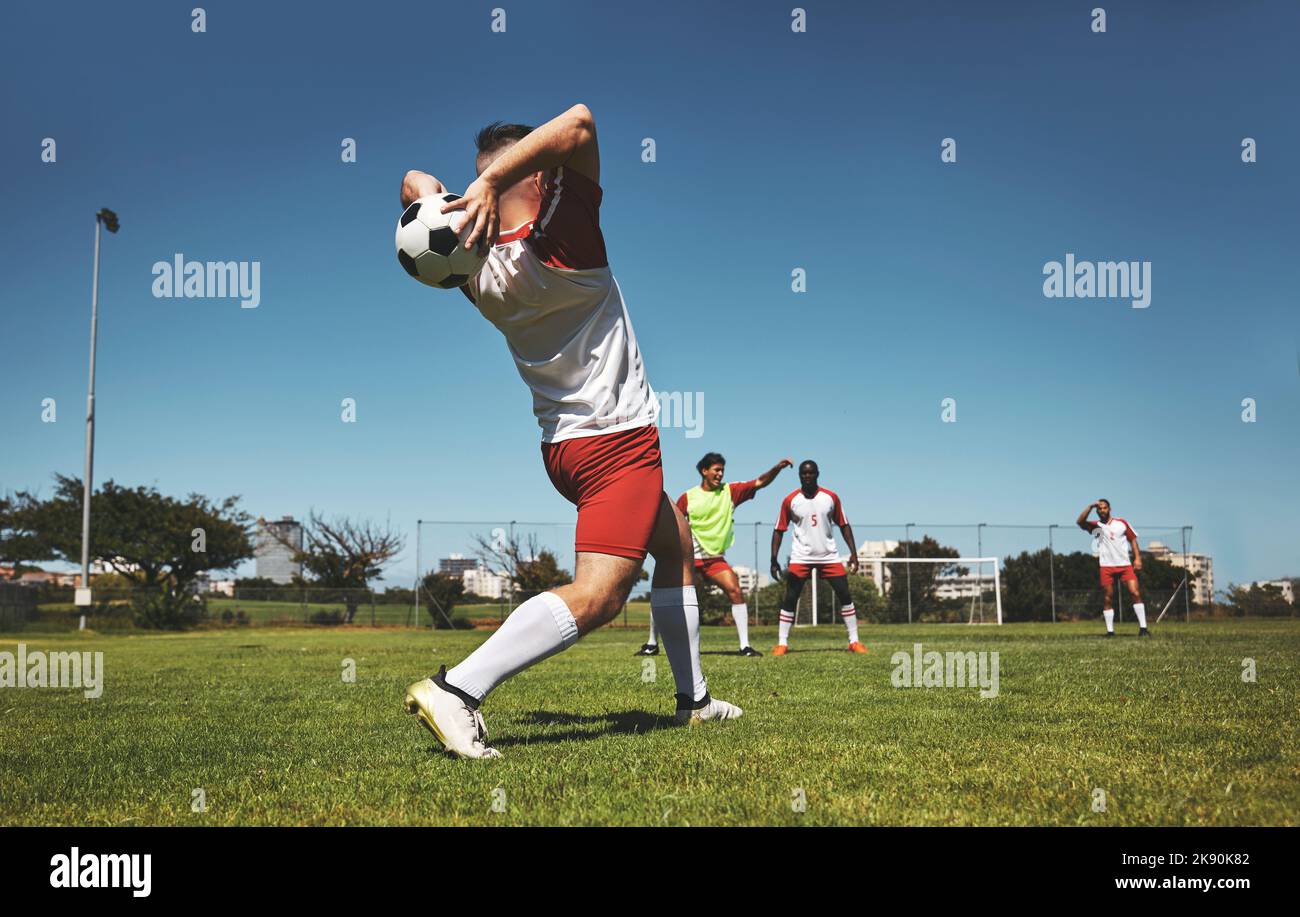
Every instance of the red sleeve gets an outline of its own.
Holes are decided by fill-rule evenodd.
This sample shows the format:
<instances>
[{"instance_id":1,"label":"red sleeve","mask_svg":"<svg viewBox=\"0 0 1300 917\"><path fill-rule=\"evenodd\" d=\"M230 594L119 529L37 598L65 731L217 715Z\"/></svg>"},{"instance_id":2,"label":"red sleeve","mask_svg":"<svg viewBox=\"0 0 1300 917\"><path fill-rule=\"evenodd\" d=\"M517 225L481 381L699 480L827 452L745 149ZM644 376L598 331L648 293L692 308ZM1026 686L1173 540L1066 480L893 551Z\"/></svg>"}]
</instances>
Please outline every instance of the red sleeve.
<instances>
[{"instance_id":1,"label":"red sleeve","mask_svg":"<svg viewBox=\"0 0 1300 917\"><path fill-rule=\"evenodd\" d=\"M544 185L539 209L525 242L539 259L549 266L564 270L581 270L608 266L605 247L599 223L599 209L603 194L601 187L590 178L572 169L561 166L550 172Z\"/></svg>"},{"instance_id":2,"label":"red sleeve","mask_svg":"<svg viewBox=\"0 0 1300 917\"><path fill-rule=\"evenodd\" d=\"M849 525L849 523L843 509L840 499L836 493L830 492L833 502L833 509L832 520L837 526L842 527Z\"/></svg>"},{"instance_id":3,"label":"red sleeve","mask_svg":"<svg viewBox=\"0 0 1300 917\"><path fill-rule=\"evenodd\" d=\"M790 493L782 502L777 522L774 530L783 532L787 530L790 522L790 514L791 502L794 494Z\"/></svg>"},{"instance_id":4,"label":"red sleeve","mask_svg":"<svg viewBox=\"0 0 1300 917\"><path fill-rule=\"evenodd\" d=\"M1124 523L1126 535L1124 536L1129 540L1137 540L1137 535L1126 520L1120 519Z\"/></svg>"},{"instance_id":5,"label":"red sleeve","mask_svg":"<svg viewBox=\"0 0 1300 917\"><path fill-rule=\"evenodd\" d=\"M738 506L754 497L758 488L756 482L752 481L738 483L731 483L728 485L730 490L733 506Z\"/></svg>"},{"instance_id":6,"label":"red sleeve","mask_svg":"<svg viewBox=\"0 0 1300 917\"><path fill-rule=\"evenodd\" d=\"M687 493L683 492L676 501L677 506L684 516L689 517Z\"/></svg>"}]
</instances>

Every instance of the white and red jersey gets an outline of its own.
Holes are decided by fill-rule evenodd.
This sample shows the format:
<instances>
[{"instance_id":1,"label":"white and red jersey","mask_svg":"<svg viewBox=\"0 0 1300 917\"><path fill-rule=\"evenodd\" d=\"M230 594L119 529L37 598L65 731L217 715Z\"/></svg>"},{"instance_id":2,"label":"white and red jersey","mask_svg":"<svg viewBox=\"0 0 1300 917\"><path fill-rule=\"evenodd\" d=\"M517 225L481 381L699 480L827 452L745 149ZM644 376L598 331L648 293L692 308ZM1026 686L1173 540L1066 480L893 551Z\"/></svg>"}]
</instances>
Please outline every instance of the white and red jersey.
<instances>
[{"instance_id":1,"label":"white and red jersey","mask_svg":"<svg viewBox=\"0 0 1300 917\"><path fill-rule=\"evenodd\" d=\"M534 409L546 443L608 433L657 423L658 402L648 382L626 306L608 264L598 216L603 189L586 175L561 166L548 173L537 215L523 225L501 232L481 271L468 283L477 308L505 337L519 373L533 393Z\"/></svg>"},{"instance_id":2,"label":"white and red jersey","mask_svg":"<svg viewBox=\"0 0 1300 917\"><path fill-rule=\"evenodd\" d=\"M1098 558L1101 567L1124 567L1132 563L1128 538L1137 539L1137 534L1124 519L1112 516L1107 523L1095 522L1090 523L1093 540L1093 552Z\"/></svg>"},{"instance_id":3,"label":"white and red jersey","mask_svg":"<svg viewBox=\"0 0 1300 917\"><path fill-rule=\"evenodd\" d=\"M812 498L804 495L802 489L795 490L783 500L775 529L784 533L793 524L793 542L789 562L793 564L824 564L840 560L831 529L832 524L843 527L849 524L838 496L825 488L820 488Z\"/></svg>"}]
</instances>

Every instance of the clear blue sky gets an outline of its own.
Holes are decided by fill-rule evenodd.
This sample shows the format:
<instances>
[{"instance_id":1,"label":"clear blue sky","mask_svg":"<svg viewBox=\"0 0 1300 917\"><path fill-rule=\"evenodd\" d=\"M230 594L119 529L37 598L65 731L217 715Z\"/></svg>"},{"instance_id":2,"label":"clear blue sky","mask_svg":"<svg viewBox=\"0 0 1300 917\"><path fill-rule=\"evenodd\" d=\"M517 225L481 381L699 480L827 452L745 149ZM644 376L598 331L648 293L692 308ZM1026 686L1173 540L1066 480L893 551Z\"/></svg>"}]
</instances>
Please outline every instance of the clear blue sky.
<instances>
[{"instance_id":1,"label":"clear blue sky","mask_svg":"<svg viewBox=\"0 0 1300 917\"><path fill-rule=\"evenodd\" d=\"M409 539L389 578L410 582L416 518L570 520L573 512L544 476L529 399L498 334L460 295L421 288L398 268L392 242L401 174L420 167L460 190L472 179L472 133L493 118L539 123L581 100L596 113L602 149L604 236L656 389L705 393L704 437L663 431L669 491L695 484L693 463L706 448L724 452L735 478L750 477L781 456L816 458L864 538L874 522L1071 522L1084 503L1105 495L1134 526L1194 525L1193 547L1214 553L1218 583L1300 573L1296 257L1299 188L1295 3L1108 3L1108 33L1090 32L1089 3L808 3L808 33L791 34L788 2L508 3L507 33L489 32L492 3L209 4L206 35L189 30L193 3L27 4L6 10L0 58L4 92L0 169L6 229L0 252L0 488L50 488L52 472L81 474L93 215L103 205L119 211L123 231L106 242L99 352L96 479L242 499L253 515L345 514L392 521ZM192 259L261 261L262 305L242 311L234 300L154 299L150 266L179 252ZM1043 298L1042 265L1069 252L1081 259L1152 261L1153 299L1146 311L1116 300ZM790 472L739 518L772 521ZM958 164L939 163L943 137L958 140ZM1259 163L1240 162L1242 137L1259 141ZM342 398L357 398L359 423L340 423ZM358 163L340 163L341 138L357 139ZM792 268L807 268L808 293L789 291ZM41 423L41 399L57 399L58 423ZM1066 528L1057 545L1084 550L1084 535ZM940 423L940 402L957 399L958 422ZM1244 397L1258 399L1258 422L1240 422ZM41 163L42 138L57 140L58 163ZM656 139L658 162L641 163L641 138Z\"/></svg>"}]
</instances>

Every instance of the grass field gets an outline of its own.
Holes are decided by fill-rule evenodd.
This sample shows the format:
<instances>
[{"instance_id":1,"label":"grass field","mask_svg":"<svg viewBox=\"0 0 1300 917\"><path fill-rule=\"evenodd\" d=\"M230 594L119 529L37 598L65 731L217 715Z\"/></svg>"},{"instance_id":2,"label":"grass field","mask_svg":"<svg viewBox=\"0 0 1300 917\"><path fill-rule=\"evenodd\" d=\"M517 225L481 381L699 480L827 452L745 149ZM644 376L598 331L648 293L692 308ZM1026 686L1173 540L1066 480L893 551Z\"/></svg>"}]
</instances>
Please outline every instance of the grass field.
<instances>
[{"instance_id":1,"label":"grass field","mask_svg":"<svg viewBox=\"0 0 1300 917\"><path fill-rule=\"evenodd\" d=\"M639 630L604 630L504 685L483 708L502 760L478 763L448 759L400 707L404 684L462 656L488 636L485 632L299 628L223 629L174 635L17 632L0 635L0 649L103 651L105 674L103 696L88 700L76 689L0 688L0 824L193 824L810 824L1295 825L1300 819L1300 755L1296 728L1300 691L1300 621L1213 621L1160 627L1152 640L1138 642L1129 624L1115 640L1099 639L1100 624L864 627L869 657L844 654L839 626L797 630L789 657L735 658L732 628L705 628L705 666L713 692L746 708L740 720L688 728L671 727L672 679L664 656L656 660L657 682L644 682ZM890 655L920 642L928 650L999 652L999 695L983 700L973 688L894 688ZM1241 679L1246 658L1255 660L1257 683ZM770 647L774 629L759 628L754 645ZM344 659L356 661L355 684L342 679ZM191 812L193 793L203 789L207 811ZM1106 812L1093 811L1096 789L1105 791ZM806 812L793 811L798 790L806 800Z\"/></svg>"}]
</instances>

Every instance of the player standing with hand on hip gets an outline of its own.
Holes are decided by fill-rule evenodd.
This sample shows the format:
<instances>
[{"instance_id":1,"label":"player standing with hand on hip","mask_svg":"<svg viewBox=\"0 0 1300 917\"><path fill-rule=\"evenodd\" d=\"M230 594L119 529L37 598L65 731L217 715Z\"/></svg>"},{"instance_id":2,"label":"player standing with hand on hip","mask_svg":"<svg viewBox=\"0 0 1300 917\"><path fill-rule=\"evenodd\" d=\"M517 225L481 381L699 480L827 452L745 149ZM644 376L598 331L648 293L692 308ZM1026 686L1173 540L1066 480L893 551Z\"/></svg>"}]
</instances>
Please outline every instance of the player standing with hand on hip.
<instances>
[{"instance_id":1,"label":"player standing with hand on hip","mask_svg":"<svg viewBox=\"0 0 1300 917\"><path fill-rule=\"evenodd\" d=\"M530 598L515 609L500 628L458 665L408 686L404 706L454 754L472 758L495 758L479 707L490 692L513 675L573 645L579 637L611 621L621 609L649 552L656 560L650 600L677 686L677 723L737 717L741 708L710 697L700 664L698 607L692 577L691 539L685 521L664 491L657 421L658 403L651 389L624 301L607 260L598 214L603 195L595 121L581 103L538 128L494 122L477 135L476 179L461 198L442 205L443 212L464 208L468 217L465 249L477 243L488 257L481 270L459 289L503 335L519 374L532 391L533 410L542 431L542 458L555 489L577 506L575 581ZM446 190L434 176L413 170L403 178L401 205Z\"/></svg>"},{"instance_id":2,"label":"player standing with hand on hip","mask_svg":"<svg viewBox=\"0 0 1300 917\"><path fill-rule=\"evenodd\" d=\"M1088 505L1076 520L1080 528L1093 534L1093 551L1099 558L1101 583L1103 590L1103 613L1108 637L1114 637L1114 615L1112 593L1113 584L1117 581L1126 584L1133 602L1133 609L1138 621L1140 637L1150 637L1146 624L1145 607L1141 595L1136 571L1141 571L1142 565L1137 534L1125 520L1111 515L1111 506L1108 500L1102 499ZM1099 521L1093 522L1088 517L1095 508Z\"/></svg>"}]
</instances>

